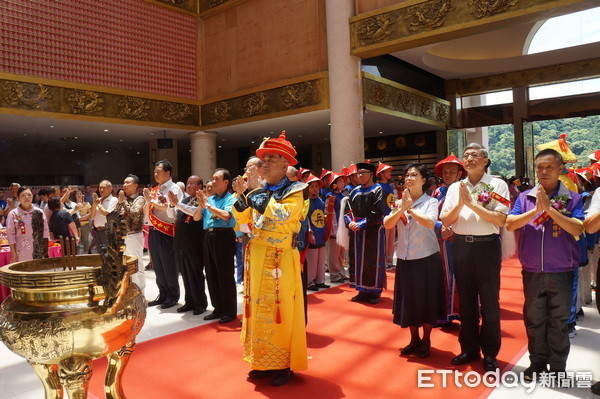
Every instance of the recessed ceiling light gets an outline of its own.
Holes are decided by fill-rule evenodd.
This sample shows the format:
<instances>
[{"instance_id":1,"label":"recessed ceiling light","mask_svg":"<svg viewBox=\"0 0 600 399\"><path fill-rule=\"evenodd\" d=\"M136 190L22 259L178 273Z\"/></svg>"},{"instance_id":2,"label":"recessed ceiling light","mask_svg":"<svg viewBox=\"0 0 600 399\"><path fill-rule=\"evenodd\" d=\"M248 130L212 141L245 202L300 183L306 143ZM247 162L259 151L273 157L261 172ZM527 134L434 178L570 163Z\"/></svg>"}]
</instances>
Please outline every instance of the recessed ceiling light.
<instances>
[{"instance_id":1,"label":"recessed ceiling light","mask_svg":"<svg viewBox=\"0 0 600 399\"><path fill-rule=\"evenodd\" d=\"M150 133L150 136L153 136L154 134L155 133Z\"/></svg>"},{"instance_id":2,"label":"recessed ceiling light","mask_svg":"<svg viewBox=\"0 0 600 399\"><path fill-rule=\"evenodd\" d=\"M218 148L222 148L221 144L220 146L219 144Z\"/></svg>"},{"instance_id":3,"label":"recessed ceiling light","mask_svg":"<svg viewBox=\"0 0 600 399\"><path fill-rule=\"evenodd\" d=\"M381 132L380 130L379 134L383 134L382 130Z\"/></svg>"},{"instance_id":4,"label":"recessed ceiling light","mask_svg":"<svg viewBox=\"0 0 600 399\"><path fill-rule=\"evenodd\" d=\"M109 130L108 129L104 129L104 132L108 132Z\"/></svg>"},{"instance_id":5,"label":"recessed ceiling light","mask_svg":"<svg viewBox=\"0 0 600 399\"><path fill-rule=\"evenodd\" d=\"M251 141L252 144L255 144L255 141Z\"/></svg>"},{"instance_id":6,"label":"recessed ceiling light","mask_svg":"<svg viewBox=\"0 0 600 399\"><path fill-rule=\"evenodd\" d=\"M301 138L304 136L302 135L297 136L300 138Z\"/></svg>"},{"instance_id":7,"label":"recessed ceiling light","mask_svg":"<svg viewBox=\"0 0 600 399\"><path fill-rule=\"evenodd\" d=\"M104 152L108 154L110 152L107 150Z\"/></svg>"},{"instance_id":8,"label":"recessed ceiling light","mask_svg":"<svg viewBox=\"0 0 600 399\"><path fill-rule=\"evenodd\" d=\"M50 128L54 128L54 125L50 125Z\"/></svg>"},{"instance_id":9,"label":"recessed ceiling light","mask_svg":"<svg viewBox=\"0 0 600 399\"><path fill-rule=\"evenodd\" d=\"M226 139L224 138L222 138L222 141L226 141Z\"/></svg>"},{"instance_id":10,"label":"recessed ceiling light","mask_svg":"<svg viewBox=\"0 0 600 399\"><path fill-rule=\"evenodd\" d=\"M331 123L329 123L328 126L331 126Z\"/></svg>"},{"instance_id":11,"label":"recessed ceiling light","mask_svg":"<svg viewBox=\"0 0 600 399\"><path fill-rule=\"evenodd\" d=\"M73 149L71 149L71 152L75 152L75 150Z\"/></svg>"},{"instance_id":12,"label":"recessed ceiling light","mask_svg":"<svg viewBox=\"0 0 600 399\"><path fill-rule=\"evenodd\" d=\"M121 142L123 142L123 139L118 140Z\"/></svg>"},{"instance_id":13,"label":"recessed ceiling light","mask_svg":"<svg viewBox=\"0 0 600 399\"><path fill-rule=\"evenodd\" d=\"M138 151L137 154L138 155L141 153Z\"/></svg>"}]
</instances>

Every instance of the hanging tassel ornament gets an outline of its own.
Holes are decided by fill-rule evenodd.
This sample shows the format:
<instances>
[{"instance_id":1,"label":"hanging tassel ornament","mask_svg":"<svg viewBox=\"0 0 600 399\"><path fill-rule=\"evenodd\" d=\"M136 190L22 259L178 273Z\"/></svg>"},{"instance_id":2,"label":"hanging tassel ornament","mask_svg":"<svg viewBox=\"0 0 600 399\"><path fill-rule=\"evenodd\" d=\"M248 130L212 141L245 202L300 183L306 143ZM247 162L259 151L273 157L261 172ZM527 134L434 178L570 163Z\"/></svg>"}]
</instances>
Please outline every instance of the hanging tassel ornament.
<instances>
[{"instance_id":1,"label":"hanging tassel ornament","mask_svg":"<svg viewBox=\"0 0 600 399\"><path fill-rule=\"evenodd\" d=\"M280 306L281 302L279 299L279 279L281 275L281 270L279 267L279 257L280 249L276 247L275 256L275 267L273 273L275 279L276 307L276 319L275 317L276 324L281 324L281 317Z\"/></svg>"},{"instance_id":2,"label":"hanging tassel ornament","mask_svg":"<svg viewBox=\"0 0 600 399\"><path fill-rule=\"evenodd\" d=\"M250 246L246 245L244 252L244 298L244 313L243 317L249 319L251 314L250 311L250 274L249 270L250 252Z\"/></svg>"}]
</instances>

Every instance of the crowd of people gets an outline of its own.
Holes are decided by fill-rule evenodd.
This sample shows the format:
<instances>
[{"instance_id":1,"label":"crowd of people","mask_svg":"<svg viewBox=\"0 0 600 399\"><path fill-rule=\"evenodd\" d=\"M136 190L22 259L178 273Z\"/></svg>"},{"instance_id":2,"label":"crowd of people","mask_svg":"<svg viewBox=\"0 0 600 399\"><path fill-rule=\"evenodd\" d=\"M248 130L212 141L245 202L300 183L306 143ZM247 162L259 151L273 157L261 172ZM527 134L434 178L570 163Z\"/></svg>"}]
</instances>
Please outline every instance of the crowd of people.
<instances>
[{"instance_id":1,"label":"crowd of people","mask_svg":"<svg viewBox=\"0 0 600 399\"><path fill-rule=\"evenodd\" d=\"M393 323L410 330L411 340L399 350L402 356L430 357L433 328L460 326L459 337L461 352L449 361L458 366L482 358L485 371L495 370L502 339L499 301L501 261L511 252L512 231L516 232L517 254L522 266L524 302L523 316L529 344L530 367L523 372L529 381L544 372L564 373L576 319L584 304L591 302L591 287L596 284L598 257L597 232L600 228L600 170L596 165L570 175L565 167L569 154L563 146L545 147L535 156L536 185L529 188L523 178L506 181L487 173L491 162L487 150L477 142L467 145L460 159L452 155L438 162L432 170L420 163L408 163L394 182L392 165L358 162L337 172L324 170L318 175L309 169L296 168L296 151L283 132L279 137L266 139L247 163L242 176L233 177L227 169L217 168L206 186L199 176L190 176L182 188L171 179L172 167L168 159L155 163L154 176L157 186L141 190L138 177L129 174L115 197L110 181L101 181L97 193L83 192L75 187L40 189L37 204L30 188L11 185L6 203L1 203L13 262L47 256L47 238L73 237L85 254L106 243L106 214L115 211L123 216L127 229L126 254L142 259L144 244L144 224L149 226L148 244L159 293L148 305L168 309L180 303L179 274L183 279L185 298L177 312L205 313L209 304L205 291L207 285L213 311L203 318L228 324L237 318L237 285L243 284L242 346L244 359L251 364L250 379L270 377L272 386L285 385L296 370L307 369L306 326L308 319L306 292L327 289L327 271L330 284L347 282L357 291L350 301L376 306L387 284L387 270L394 269ZM133 281L144 289L144 269L141 262ZM591 154L591 165L599 160Z\"/></svg>"}]
</instances>

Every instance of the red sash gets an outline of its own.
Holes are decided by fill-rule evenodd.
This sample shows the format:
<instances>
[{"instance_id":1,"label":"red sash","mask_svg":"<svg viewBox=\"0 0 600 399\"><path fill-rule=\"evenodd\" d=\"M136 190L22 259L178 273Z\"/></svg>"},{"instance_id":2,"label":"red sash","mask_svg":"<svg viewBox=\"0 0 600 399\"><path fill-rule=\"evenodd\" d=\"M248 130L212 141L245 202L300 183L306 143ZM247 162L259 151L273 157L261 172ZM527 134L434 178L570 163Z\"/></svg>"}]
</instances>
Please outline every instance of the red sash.
<instances>
[{"instance_id":1,"label":"red sash","mask_svg":"<svg viewBox=\"0 0 600 399\"><path fill-rule=\"evenodd\" d=\"M175 225L170 223L164 222L157 218L153 213L154 209L154 205L150 202L149 211L149 219L152 224L154 228L163 233L172 237L174 236L175 232ZM154 197L157 198L158 190L159 186L155 186L151 191Z\"/></svg>"}]
</instances>

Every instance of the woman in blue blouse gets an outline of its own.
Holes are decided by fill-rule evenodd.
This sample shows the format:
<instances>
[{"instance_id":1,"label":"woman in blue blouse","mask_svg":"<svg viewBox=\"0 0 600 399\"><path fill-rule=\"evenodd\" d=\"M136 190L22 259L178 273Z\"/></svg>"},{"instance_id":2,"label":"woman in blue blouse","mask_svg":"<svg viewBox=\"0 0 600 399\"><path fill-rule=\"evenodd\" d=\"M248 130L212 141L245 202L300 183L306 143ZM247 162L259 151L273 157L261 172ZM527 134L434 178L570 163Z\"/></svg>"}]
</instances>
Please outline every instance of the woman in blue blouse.
<instances>
[{"instance_id":1,"label":"woman in blue blouse","mask_svg":"<svg viewBox=\"0 0 600 399\"><path fill-rule=\"evenodd\" d=\"M400 351L402 355L416 354L422 358L429 357L431 344L430 333L437 320L444 317L445 299L443 273L437 240L434 229L435 223L438 217L438 201L425 193L429 184L429 173L427 167L418 163L411 163L404 168L405 188L401 201L398 201L397 206L384 220L384 228L390 229L397 225L398 232L395 250L397 258L393 312L394 322L404 328L409 328L411 333L411 342ZM423 336L419 337L419 327L423 327Z\"/></svg>"}]
</instances>

